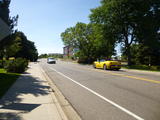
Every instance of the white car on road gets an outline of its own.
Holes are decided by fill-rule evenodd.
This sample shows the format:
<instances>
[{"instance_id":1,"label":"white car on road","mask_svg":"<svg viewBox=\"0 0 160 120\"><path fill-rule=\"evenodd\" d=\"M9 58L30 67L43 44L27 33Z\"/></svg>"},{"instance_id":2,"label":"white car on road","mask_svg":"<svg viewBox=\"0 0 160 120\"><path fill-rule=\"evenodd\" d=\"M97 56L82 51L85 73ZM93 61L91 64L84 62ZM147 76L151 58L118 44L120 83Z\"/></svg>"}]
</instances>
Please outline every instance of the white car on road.
<instances>
[{"instance_id":1,"label":"white car on road","mask_svg":"<svg viewBox=\"0 0 160 120\"><path fill-rule=\"evenodd\" d=\"M48 57L50 58L47 58L47 63L52 64L56 64L56 59L52 57Z\"/></svg>"}]
</instances>

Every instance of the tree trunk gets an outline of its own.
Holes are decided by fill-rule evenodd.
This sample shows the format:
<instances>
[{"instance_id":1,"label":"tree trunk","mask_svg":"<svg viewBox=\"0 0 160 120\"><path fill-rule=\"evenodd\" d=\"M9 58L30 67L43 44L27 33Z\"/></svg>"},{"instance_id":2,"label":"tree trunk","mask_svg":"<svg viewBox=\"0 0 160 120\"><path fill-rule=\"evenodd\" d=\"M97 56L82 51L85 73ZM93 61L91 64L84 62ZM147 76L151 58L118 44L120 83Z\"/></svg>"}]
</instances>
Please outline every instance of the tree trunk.
<instances>
[{"instance_id":1,"label":"tree trunk","mask_svg":"<svg viewBox=\"0 0 160 120\"><path fill-rule=\"evenodd\" d=\"M125 35L125 45L127 57L128 62L128 66L132 65L131 64L131 58L130 47L131 43L129 43L128 34L127 33L123 34Z\"/></svg>"},{"instance_id":2,"label":"tree trunk","mask_svg":"<svg viewBox=\"0 0 160 120\"><path fill-rule=\"evenodd\" d=\"M130 46L128 46L127 49L127 53L128 65L129 67L132 63L131 62L131 55L130 50Z\"/></svg>"}]
</instances>

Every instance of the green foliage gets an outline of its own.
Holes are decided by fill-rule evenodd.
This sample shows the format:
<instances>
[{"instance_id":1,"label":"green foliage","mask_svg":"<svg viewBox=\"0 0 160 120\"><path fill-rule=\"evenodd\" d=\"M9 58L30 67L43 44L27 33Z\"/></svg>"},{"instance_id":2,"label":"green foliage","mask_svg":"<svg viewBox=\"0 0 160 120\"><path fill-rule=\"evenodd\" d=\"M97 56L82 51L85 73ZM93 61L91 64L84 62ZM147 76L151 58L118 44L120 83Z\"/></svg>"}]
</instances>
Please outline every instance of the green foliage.
<instances>
[{"instance_id":1,"label":"green foliage","mask_svg":"<svg viewBox=\"0 0 160 120\"><path fill-rule=\"evenodd\" d=\"M79 52L81 51L77 52L76 56L78 56L78 63L89 63L88 59L89 59L85 54L84 56L83 52Z\"/></svg>"},{"instance_id":2,"label":"green foliage","mask_svg":"<svg viewBox=\"0 0 160 120\"><path fill-rule=\"evenodd\" d=\"M4 69L0 69L0 73L6 73L6 70Z\"/></svg>"},{"instance_id":3,"label":"green foliage","mask_svg":"<svg viewBox=\"0 0 160 120\"><path fill-rule=\"evenodd\" d=\"M103 33L103 29L101 25L95 24L89 24L81 23L77 23L75 26L70 28L66 29L66 31L61 34L62 42L63 40L64 45L73 47L74 48L78 48L79 50L77 54L76 52L76 57L79 57L79 61L82 62L92 63L95 59L100 57L103 56L107 56L107 57L111 56L114 52L114 41L110 42L107 41L106 38L109 39Z\"/></svg>"},{"instance_id":4,"label":"green foliage","mask_svg":"<svg viewBox=\"0 0 160 120\"><path fill-rule=\"evenodd\" d=\"M26 69L28 65L28 61L26 59L22 58L18 58L14 60L11 60L5 61L5 68L7 72L20 73L24 72Z\"/></svg>"},{"instance_id":5,"label":"green foliage","mask_svg":"<svg viewBox=\"0 0 160 120\"><path fill-rule=\"evenodd\" d=\"M17 58L19 57L26 58L28 60L33 61L37 61L38 57L38 53L36 48L34 44L34 42L28 40L26 36L25 37L24 33L20 32L16 32L15 35L15 37L14 42L16 47L17 45L17 49L19 49L14 56Z\"/></svg>"},{"instance_id":6,"label":"green foliage","mask_svg":"<svg viewBox=\"0 0 160 120\"><path fill-rule=\"evenodd\" d=\"M8 44L4 46L4 57L9 58L10 57L14 57L17 52L21 49L20 42L21 42L21 38L17 36L16 35L15 33L11 35L10 38L11 39L9 43Z\"/></svg>"},{"instance_id":7,"label":"green foliage","mask_svg":"<svg viewBox=\"0 0 160 120\"><path fill-rule=\"evenodd\" d=\"M90 16L92 22L95 23L103 24L106 30L106 34L111 34L111 37L118 42L123 44L128 58L128 64L130 64L130 46L132 43L132 42L136 40L135 38L134 31L135 33L134 26L135 28L134 19L134 14L133 16L134 9L132 8L134 4L127 0L119 0L121 1L113 0L104 0L101 2L102 4L101 6L97 8L92 10L92 14Z\"/></svg>"},{"instance_id":8,"label":"green foliage","mask_svg":"<svg viewBox=\"0 0 160 120\"><path fill-rule=\"evenodd\" d=\"M153 48L157 48L152 51L159 51L160 49L160 43L159 38L160 40L159 33L160 24L159 22L160 18L159 13L160 15L160 1L154 0L106 0L102 0L101 5L100 7L91 10L92 14L91 13L90 18L92 23L101 24L104 26L106 35L109 34L115 39L117 43L121 43L122 46L126 56L127 56L129 66L132 62L132 54L130 50L130 46L134 43L142 43L143 45L153 49Z\"/></svg>"},{"instance_id":9,"label":"green foliage","mask_svg":"<svg viewBox=\"0 0 160 120\"><path fill-rule=\"evenodd\" d=\"M158 51L156 51L150 47L147 46L143 44L132 44L131 47L130 51L131 51L132 60L131 61L133 65L142 65L140 64L147 65L160 65L160 55ZM123 56L125 56L125 52L123 52Z\"/></svg>"},{"instance_id":10,"label":"green foliage","mask_svg":"<svg viewBox=\"0 0 160 120\"><path fill-rule=\"evenodd\" d=\"M15 31L13 28L16 26L17 26L18 16L10 17L9 15L10 11L9 9L10 1L12 0L1 0L0 3L0 17L7 25L8 23L9 28L12 30L11 35L10 35L2 40L1 42L0 40L0 59L4 58L4 57L8 59L10 57L22 57L27 59L31 61L36 61L38 58L38 53L36 48L34 44L34 42L28 40L24 33Z\"/></svg>"},{"instance_id":11,"label":"green foliage","mask_svg":"<svg viewBox=\"0 0 160 120\"><path fill-rule=\"evenodd\" d=\"M61 54L55 53L57 54L42 54L37 57L40 58L46 58L50 57L57 58L63 58L63 55Z\"/></svg>"},{"instance_id":12,"label":"green foliage","mask_svg":"<svg viewBox=\"0 0 160 120\"><path fill-rule=\"evenodd\" d=\"M73 27L66 29L66 31L61 34L62 42L63 40L64 45L73 47L74 48L79 48L79 52L75 55L80 58L79 59L80 62L90 62L96 58L105 57L109 57L114 55L114 50L116 45L120 43L122 50L123 54L123 58L127 59L129 65L135 64L154 65L160 65L159 60L160 62L160 5L160 1L154 0L102 0L100 6L96 8L91 10L90 19L92 23L86 24L82 23L78 23Z\"/></svg>"},{"instance_id":13,"label":"green foliage","mask_svg":"<svg viewBox=\"0 0 160 120\"><path fill-rule=\"evenodd\" d=\"M42 54L37 57L41 58L47 58L49 56L46 54Z\"/></svg>"},{"instance_id":14,"label":"green foliage","mask_svg":"<svg viewBox=\"0 0 160 120\"><path fill-rule=\"evenodd\" d=\"M25 37L24 33L20 32L17 32L13 33L10 37L10 42L2 48L5 48L1 51L0 52L1 55L0 56L3 56L0 58L6 57L8 59L10 57L14 57L18 58L19 57L26 58L28 60L32 61L36 61L38 58L38 53L36 48L34 44L34 42L28 40L26 36Z\"/></svg>"},{"instance_id":15,"label":"green foliage","mask_svg":"<svg viewBox=\"0 0 160 120\"><path fill-rule=\"evenodd\" d=\"M3 62L4 61L0 60L0 68L3 68Z\"/></svg>"}]
</instances>

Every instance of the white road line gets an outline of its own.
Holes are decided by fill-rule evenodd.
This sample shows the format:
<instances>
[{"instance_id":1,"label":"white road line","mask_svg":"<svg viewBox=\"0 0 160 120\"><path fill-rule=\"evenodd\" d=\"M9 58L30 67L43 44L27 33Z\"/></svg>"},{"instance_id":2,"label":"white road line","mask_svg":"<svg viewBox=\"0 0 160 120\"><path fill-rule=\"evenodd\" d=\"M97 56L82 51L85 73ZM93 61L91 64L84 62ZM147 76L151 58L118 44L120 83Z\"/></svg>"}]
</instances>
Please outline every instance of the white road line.
<instances>
[{"instance_id":1,"label":"white road line","mask_svg":"<svg viewBox=\"0 0 160 120\"><path fill-rule=\"evenodd\" d=\"M89 88L88 88L85 86L74 80L60 72L59 72L53 68L49 68L51 69L59 74L73 82L78 85L84 88L95 95L99 97L105 101L109 103L123 111L133 117L137 119L138 120L144 120L144 119L135 114L121 106L110 100L101 95L94 91Z\"/></svg>"}]
</instances>

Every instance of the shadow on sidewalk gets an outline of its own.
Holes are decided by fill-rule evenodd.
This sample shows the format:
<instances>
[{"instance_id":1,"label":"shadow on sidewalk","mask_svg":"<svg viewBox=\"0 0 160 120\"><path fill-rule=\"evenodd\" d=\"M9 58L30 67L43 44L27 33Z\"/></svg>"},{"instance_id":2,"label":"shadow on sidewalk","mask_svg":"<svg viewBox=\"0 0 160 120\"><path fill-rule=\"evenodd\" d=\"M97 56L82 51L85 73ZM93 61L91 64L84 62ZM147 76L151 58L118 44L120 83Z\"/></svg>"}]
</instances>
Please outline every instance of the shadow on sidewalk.
<instances>
[{"instance_id":1,"label":"shadow on sidewalk","mask_svg":"<svg viewBox=\"0 0 160 120\"><path fill-rule=\"evenodd\" d=\"M29 112L36 108L40 106L41 104L22 103L21 102L23 98L22 97L23 95L44 96L50 93L49 92L48 89L51 87L43 85L43 82L47 82L39 79L41 78L35 78L33 77L29 74L26 73L22 75L9 90L5 96L0 100L0 120L21 120L21 118L19 114L22 112L22 113ZM5 112L11 110L18 110L18 113L14 112L15 111L9 112Z\"/></svg>"},{"instance_id":2,"label":"shadow on sidewalk","mask_svg":"<svg viewBox=\"0 0 160 120\"><path fill-rule=\"evenodd\" d=\"M0 120L22 120L22 118L15 113L0 113Z\"/></svg>"}]
</instances>

